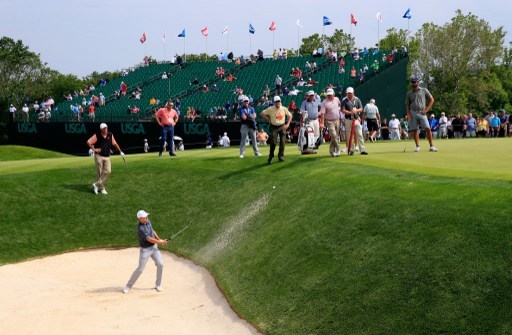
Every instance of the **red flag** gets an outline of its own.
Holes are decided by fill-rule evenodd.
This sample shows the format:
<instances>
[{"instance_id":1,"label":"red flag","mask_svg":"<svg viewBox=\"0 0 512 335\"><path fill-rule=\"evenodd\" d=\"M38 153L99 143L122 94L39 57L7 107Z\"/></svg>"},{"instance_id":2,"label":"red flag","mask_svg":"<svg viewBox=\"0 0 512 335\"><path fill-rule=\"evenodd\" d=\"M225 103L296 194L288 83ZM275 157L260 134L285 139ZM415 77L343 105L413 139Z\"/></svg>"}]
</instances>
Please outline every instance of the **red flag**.
<instances>
[{"instance_id":1,"label":"red flag","mask_svg":"<svg viewBox=\"0 0 512 335\"><path fill-rule=\"evenodd\" d=\"M351 15L351 24L354 24L356 27L358 22L356 18L353 14L352 14Z\"/></svg>"},{"instance_id":2,"label":"red flag","mask_svg":"<svg viewBox=\"0 0 512 335\"><path fill-rule=\"evenodd\" d=\"M269 28L270 31L274 31L276 30L276 26L274 21L273 20Z\"/></svg>"},{"instance_id":3,"label":"red flag","mask_svg":"<svg viewBox=\"0 0 512 335\"><path fill-rule=\"evenodd\" d=\"M208 35L208 28L206 27L202 29L201 32L203 35L203 36L207 37Z\"/></svg>"},{"instance_id":4,"label":"red flag","mask_svg":"<svg viewBox=\"0 0 512 335\"><path fill-rule=\"evenodd\" d=\"M146 33L144 32L141 37L140 40L141 43L143 44L146 40Z\"/></svg>"}]
</instances>

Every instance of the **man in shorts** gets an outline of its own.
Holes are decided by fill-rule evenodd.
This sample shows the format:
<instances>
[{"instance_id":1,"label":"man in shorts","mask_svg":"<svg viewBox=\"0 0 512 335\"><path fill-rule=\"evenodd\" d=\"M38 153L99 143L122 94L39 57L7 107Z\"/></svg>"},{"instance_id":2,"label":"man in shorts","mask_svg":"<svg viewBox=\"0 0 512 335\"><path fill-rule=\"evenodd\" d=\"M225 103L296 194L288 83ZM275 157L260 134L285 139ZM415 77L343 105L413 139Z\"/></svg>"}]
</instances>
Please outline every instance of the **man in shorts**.
<instances>
[{"instance_id":1,"label":"man in shorts","mask_svg":"<svg viewBox=\"0 0 512 335\"><path fill-rule=\"evenodd\" d=\"M414 75L411 78L411 83L412 89L407 94L405 103L406 107L407 115L409 119L409 129L413 130L413 135L416 145L415 152L420 152L419 137L419 133L418 129L420 125L425 130L427 138L429 142L431 152L437 152L437 148L433 144L432 135L427 116L426 116L434 103L434 99L428 89L419 87L419 78Z\"/></svg>"}]
</instances>

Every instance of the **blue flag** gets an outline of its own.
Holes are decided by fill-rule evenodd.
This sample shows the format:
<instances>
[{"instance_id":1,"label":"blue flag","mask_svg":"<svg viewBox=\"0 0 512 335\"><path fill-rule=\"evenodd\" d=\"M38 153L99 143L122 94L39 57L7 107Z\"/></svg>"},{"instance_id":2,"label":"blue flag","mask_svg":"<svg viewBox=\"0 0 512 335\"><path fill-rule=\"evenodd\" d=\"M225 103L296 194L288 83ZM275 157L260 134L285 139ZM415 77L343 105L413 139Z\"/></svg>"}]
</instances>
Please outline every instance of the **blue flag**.
<instances>
[{"instance_id":1,"label":"blue flag","mask_svg":"<svg viewBox=\"0 0 512 335\"><path fill-rule=\"evenodd\" d=\"M185 29L181 30L183 31L178 35L178 37L182 37L185 38L186 34L185 33Z\"/></svg>"},{"instance_id":2,"label":"blue flag","mask_svg":"<svg viewBox=\"0 0 512 335\"><path fill-rule=\"evenodd\" d=\"M405 13L404 12L403 18L407 19L411 19L412 18L411 13L411 11L409 7Z\"/></svg>"},{"instance_id":3,"label":"blue flag","mask_svg":"<svg viewBox=\"0 0 512 335\"><path fill-rule=\"evenodd\" d=\"M332 24L332 22L328 17L324 16L323 17L323 26L330 25Z\"/></svg>"},{"instance_id":4,"label":"blue flag","mask_svg":"<svg viewBox=\"0 0 512 335\"><path fill-rule=\"evenodd\" d=\"M249 24L249 33L254 34L255 32L255 30L253 26L251 25L253 24Z\"/></svg>"}]
</instances>

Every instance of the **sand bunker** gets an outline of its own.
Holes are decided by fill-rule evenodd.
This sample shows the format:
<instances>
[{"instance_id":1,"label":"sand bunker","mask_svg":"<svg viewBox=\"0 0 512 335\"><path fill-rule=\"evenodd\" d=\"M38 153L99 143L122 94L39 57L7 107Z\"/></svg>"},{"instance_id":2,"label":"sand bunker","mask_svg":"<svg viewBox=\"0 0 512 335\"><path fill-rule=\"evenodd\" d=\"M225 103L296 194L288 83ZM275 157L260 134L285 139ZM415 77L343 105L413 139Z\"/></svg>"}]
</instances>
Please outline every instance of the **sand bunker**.
<instances>
[{"instance_id":1,"label":"sand bunker","mask_svg":"<svg viewBox=\"0 0 512 335\"><path fill-rule=\"evenodd\" d=\"M121 290L138 263L138 247L119 250L98 250L74 252L0 267L0 329L3 334L82 334L86 335L113 334L142 334L146 332L179 335L227 335L260 334L247 322L239 318L226 301L209 272L191 262L164 251L162 253L164 263L163 292L159 293L154 290L156 268L150 259L146 269L130 292L124 295Z\"/></svg>"}]
</instances>

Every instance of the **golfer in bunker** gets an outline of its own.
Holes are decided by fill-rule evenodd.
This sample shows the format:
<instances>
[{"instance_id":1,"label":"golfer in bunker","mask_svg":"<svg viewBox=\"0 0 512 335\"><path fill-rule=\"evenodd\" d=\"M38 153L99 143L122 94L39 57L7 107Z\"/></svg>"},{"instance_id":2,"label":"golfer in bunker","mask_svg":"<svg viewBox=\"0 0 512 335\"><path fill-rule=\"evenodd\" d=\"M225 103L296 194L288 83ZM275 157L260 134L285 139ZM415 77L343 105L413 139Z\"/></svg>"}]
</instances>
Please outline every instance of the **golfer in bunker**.
<instances>
[{"instance_id":1,"label":"golfer in bunker","mask_svg":"<svg viewBox=\"0 0 512 335\"><path fill-rule=\"evenodd\" d=\"M161 284L162 280L163 266L162 256L158 248L158 244L166 245L169 241L161 239L153 228L151 222L148 217L150 214L143 210L139 210L137 213L138 224L137 233L140 247L139 262L138 266L133 273L123 290L123 293L128 293L142 273L150 256L153 260L157 268L156 281L155 287L156 291L161 292L162 288Z\"/></svg>"}]
</instances>

